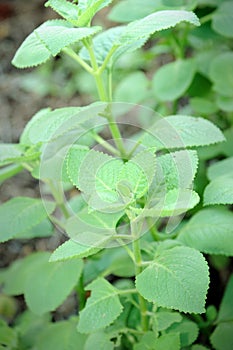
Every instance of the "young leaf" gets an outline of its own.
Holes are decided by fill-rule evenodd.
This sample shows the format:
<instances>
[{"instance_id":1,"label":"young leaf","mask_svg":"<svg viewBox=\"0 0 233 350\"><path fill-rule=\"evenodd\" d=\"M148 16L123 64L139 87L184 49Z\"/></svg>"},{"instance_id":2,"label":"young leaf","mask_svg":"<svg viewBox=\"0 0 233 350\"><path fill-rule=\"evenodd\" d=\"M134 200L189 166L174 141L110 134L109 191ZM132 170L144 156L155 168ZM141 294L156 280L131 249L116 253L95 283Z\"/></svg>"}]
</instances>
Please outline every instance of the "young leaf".
<instances>
[{"instance_id":1,"label":"young leaf","mask_svg":"<svg viewBox=\"0 0 233 350\"><path fill-rule=\"evenodd\" d=\"M208 266L202 254L195 250L190 248L177 246L177 247L160 252L145 270L136 277L136 287L138 291L143 297L149 301L154 302L159 306L175 309L185 312L194 313L204 313L204 308L205 300L209 282Z\"/></svg>"},{"instance_id":2,"label":"young leaf","mask_svg":"<svg viewBox=\"0 0 233 350\"><path fill-rule=\"evenodd\" d=\"M84 350L86 340L86 336L77 332L76 326L75 322L69 321L60 321L55 323L50 323L41 333L37 335L35 343L33 344L36 348L38 350L75 350L77 349Z\"/></svg>"},{"instance_id":3,"label":"young leaf","mask_svg":"<svg viewBox=\"0 0 233 350\"><path fill-rule=\"evenodd\" d=\"M175 323L169 327L166 331L168 334L173 333L177 334L178 332L180 335L181 346L182 348L192 344L197 338L198 336L199 330L197 324L188 319L184 319L179 323Z\"/></svg>"},{"instance_id":4,"label":"young leaf","mask_svg":"<svg viewBox=\"0 0 233 350\"><path fill-rule=\"evenodd\" d=\"M85 0L81 3L82 11L78 19L77 24L79 26L87 26L90 22L95 14L100 10L105 7L109 5L113 0L89 0L85 1ZM79 4L80 6L80 1Z\"/></svg>"},{"instance_id":5,"label":"young leaf","mask_svg":"<svg viewBox=\"0 0 233 350\"><path fill-rule=\"evenodd\" d=\"M153 146L157 148L157 150L164 149L184 148L189 147L195 147L208 145L213 144L224 141L225 139L221 131L213 124L207 120L202 118L198 118L189 116L179 115L174 115L160 119L150 128L147 131L142 138L141 142L145 145L152 147Z\"/></svg>"},{"instance_id":6,"label":"young leaf","mask_svg":"<svg viewBox=\"0 0 233 350\"><path fill-rule=\"evenodd\" d=\"M226 204L233 204L233 173L229 174L218 177L209 183L205 189L204 194L204 205Z\"/></svg>"},{"instance_id":7,"label":"young leaf","mask_svg":"<svg viewBox=\"0 0 233 350\"><path fill-rule=\"evenodd\" d=\"M88 299L85 307L80 313L80 319L78 325L78 330L82 333L91 333L99 329L101 329L111 324L121 313L123 308L121 304L118 296L117 291L109 282L102 278L98 278L98 279L94 281L85 288L87 290L91 290L91 295Z\"/></svg>"},{"instance_id":8,"label":"young leaf","mask_svg":"<svg viewBox=\"0 0 233 350\"><path fill-rule=\"evenodd\" d=\"M212 24L212 28L218 33L228 38L232 38L233 36L233 5L231 1L227 1L223 3L216 9L216 10L213 15Z\"/></svg>"},{"instance_id":9,"label":"young leaf","mask_svg":"<svg viewBox=\"0 0 233 350\"><path fill-rule=\"evenodd\" d=\"M84 208L82 211L67 220L66 229L67 233L73 241L77 242L82 245L91 247L95 248L100 247L104 247L108 241L112 240L112 236L116 233L116 225L123 213L119 211L115 213L107 212L109 213L104 213L93 210L89 212L88 208Z\"/></svg>"},{"instance_id":10,"label":"young leaf","mask_svg":"<svg viewBox=\"0 0 233 350\"><path fill-rule=\"evenodd\" d=\"M65 19L70 22L74 25L77 25L78 23L78 15L80 11L79 7L73 3L70 2L65 0L50 0L45 3L45 7L47 7L49 6L61 16Z\"/></svg>"},{"instance_id":11,"label":"young leaf","mask_svg":"<svg viewBox=\"0 0 233 350\"><path fill-rule=\"evenodd\" d=\"M52 254L50 257L49 261L52 262L58 261L62 261L75 258L83 258L87 257L96 253L101 249L99 248L82 245L78 243L71 240L68 240L57 248Z\"/></svg>"},{"instance_id":12,"label":"young leaf","mask_svg":"<svg viewBox=\"0 0 233 350\"><path fill-rule=\"evenodd\" d=\"M18 68L24 68L29 67L36 66L47 61L49 58L54 57L64 48L70 45L83 39L93 35L100 31L101 27L81 28L74 28L71 24L64 20L51 20L44 23L36 29L26 38L17 51L11 63Z\"/></svg>"},{"instance_id":13,"label":"young leaf","mask_svg":"<svg viewBox=\"0 0 233 350\"><path fill-rule=\"evenodd\" d=\"M196 151L190 150L182 150L180 151L172 152L162 156L157 157L157 164L156 175L157 183L161 183L165 182L167 190L171 190L175 188L189 188L192 184L197 170L198 164L198 159Z\"/></svg>"},{"instance_id":14,"label":"young leaf","mask_svg":"<svg viewBox=\"0 0 233 350\"><path fill-rule=\"evenodd\" d=\"M184 94L190 85L193 79L196 69L196 62L192 59L184 60L178 60L167 64L158 69L155 74L152 81L152 86L153 92L155 96L158 100L165 101L172 101L184 95Z\"/></svg>"},{"instance_id":15,"label":"young leaf","mask_svg":"<svg viewBox=\"0 0 233 350\"><path fill-rule=\"evenodd\" d=\"M17 197L12 199L0 206L0 215L1 225L2 231L0 237L0 241L3 242L8 240L27 231L33 227L44 221L45 218L54 211L55 207L55 203L47 201L42 202L41 200L32 198L24 197Z\"/></svg>"},{"instance_id":16,"label":"young leaf","mask_svg":"<svg viewBox=\"0 0 233 350\"><path fill-rule=\"evenodd\" d=\"M178 238L182 243L194 248L202 252L209 254L221 254L229 256L233 256L233 244L232 240L233 228L233 213L229 211L222 208L207 208L209 209L204 209L195 214L181 230Z\"/></svg>"},{"instance_id":17,"label":"young leaf","mask_svg":"<svg viewBox=\"0 0 233 350\"><path fill-rule=\"evenodd\" d=\"M180 189L174 189L162 194L155 192L148 202L148 205L151 205L151 202L156 201L156 205L147 208L147 204L144 208L137 209L139 208L131 208L134 212L138 214L141 218L146 217L166 217L179 215L191 209L197 205L200 199L197 193L193 191L187 189L183 189L179 188Z\"/></svg>"},{"instance_id":18,"label":"young leaf","mask_svg":"<svg viewBox=\"0 0 233 350\"><path fill-rule=\"evenodd\" d=\"M24 291L26 303L33 313L40 315L49 311L53 311L59 306L60 306L70 293L77 283L82 272L83 264L82 260L74 259L76 260L70 260L63 262L55 262L51 263L47 261L44 261L36 266L31 270L31 274L29 274L25 284L25 291Z\"/></svg>"},{"instance_id":19,"label":"young leaf","mask_svg":"<svg viewBox=\"0 0 233 350\"><path fill-rule=\"evenodd\" d=\"M182 10L178 11L174 10L169 10L165 11L159 11L147 16L141 19L134 21L127 25L125 29L122 34L118 40L119 45L124 45L129 44L143 38L148 41L150 35L157 31L159 31L173 27L179 23L184 21L192 24L197 26L199 25L199 21L195 14L192 12Z\"/></svg>"}]
</instances>

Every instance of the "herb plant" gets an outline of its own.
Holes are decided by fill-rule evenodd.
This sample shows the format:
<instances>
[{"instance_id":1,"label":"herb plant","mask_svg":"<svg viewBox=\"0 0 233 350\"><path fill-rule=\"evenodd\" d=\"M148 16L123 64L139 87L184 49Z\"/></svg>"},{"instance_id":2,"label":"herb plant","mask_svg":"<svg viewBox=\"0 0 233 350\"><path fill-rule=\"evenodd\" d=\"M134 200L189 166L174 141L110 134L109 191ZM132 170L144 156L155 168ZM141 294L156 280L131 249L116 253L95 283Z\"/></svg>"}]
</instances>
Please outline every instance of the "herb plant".
<instances>
[{"instance_id":1,"label":"herb plant","mask_svg":"<svg viewBox=\"0 0 233 350\"><path fill-rule=\"evenodd\" d=\"M25 128L18 144L0 144L0 182L4 181L26 169L40 182L41 198L15 197L0 206L1 241L50 236L55 226L69 238L53 252L34 252L1 271L0 278L9 308L13 307L11 296L24 295L28 309L18 317L11 328L4 320L0 324L0 347L10 349L35 349L39 350L90 349L156 349L213 349L227 350L232 348L232 309L230 301L233 286L231 277L224 295L218 315L214 305L205 305L209 283L209 269L206 256L233 256L232 236L233 214L225 205L233 204L233 166L230 136L232 132L232 53L229 39L232 35L232 22L227 21L233 3L224 0L217 8L217 1L162 1L156 6L153 1L145 1L145 6L138 1L125 0L115 4L109 15L112 20L126 23L104 30L101 26L93 25L93 17L102 9L110 4L112 0L82 0L70 2L65 0L50 0L45 3L63 18L47 21L34 30L25 40L17 51L11 63L18 68L35 67L58 55L62 57L66 55L84 69L93 79L100 99L88 105L55 109L45 108L34 115ZM69 319L52 323L52 312L60 306L72 291L77 291L77 309ZM160 54L170 55L172 61L157 68L150 81L141 68L152 70L154 59ZM211 39L225 37L224 49L212 46ZM226 159L211 163L207 172L209 184L205 174L207 160L215 158L222 154ZM146 51L141 48L149 41L152 46ZM126 67L128 59L132 60L132 67ZM202 26L194 12L200 14ZM68 194L77 188L73 197ZM210 44L206 51L206 37ZM184 95L188 102L182 103Z\"/></svg>"}]
</instances>

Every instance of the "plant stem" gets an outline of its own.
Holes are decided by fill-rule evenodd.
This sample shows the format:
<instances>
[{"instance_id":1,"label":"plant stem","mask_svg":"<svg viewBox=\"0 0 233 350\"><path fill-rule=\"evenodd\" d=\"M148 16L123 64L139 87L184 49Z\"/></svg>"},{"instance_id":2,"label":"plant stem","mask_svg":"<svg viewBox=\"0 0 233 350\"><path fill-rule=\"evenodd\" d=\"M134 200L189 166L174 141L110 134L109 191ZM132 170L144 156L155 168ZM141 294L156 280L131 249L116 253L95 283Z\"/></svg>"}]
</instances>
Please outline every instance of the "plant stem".
<instances>
[{"instance_id":1,"label":"plant stem","mask_svg":"<svg viewBox=\"0 0 233 350\"><path fill-rule=\"evenodd\" d=\"M120 155L120 153L110 144L99 135L97 133L93 132L92 135L93 138L102 146L107 150L113 154L119 157Z\"/></svg>"},{"instance_id":2,"label":"plant stem","mask_svg":"<svg viewBox=\"0 0 233 350\"><path fill-rule=\"evenodd\" d=\"M214 12L212 12L206 15L201 18L200 19L200 23L203 24L211 20L212 20L212 18L214 14Z\"/></svg>"},{"instance_id":3,"label":"plant stem","mask_svg":"<svg viewBox=\"0 0 233 350\"><path fill-rule=\"evenodd\" d=\"M79 282L76 288L77 292L77 294L79 302L79 312L83 309L84 309L86 302L86 294L84 288L84 286L83 273L80 278Z\"/></svg>"},{"instance_id":4,"label":"plant stem","mask_svg":"<svg viewBox=\"0 0 233 350\"><path fill-rule=\"evenodd\" d=\"M133 238L133 250L135 262L135 276L136 276L142 272L142 259L140 245L140 241L139 236L137 231L137 227L133 221L132 219L131 221L131 234ZM147 304L145 299L139 294L138 294L140 310L141 314L141 326L143 331L148 331L148 325L147 308Z\"/></svg>"},{"instance_id":5,"label":"plant stem","mask_svg":"<svg viewBox=\"0 0 233 350\"><path fill-rule=\"evenodd\" d=\"M52 194L57 204L57 205L60 209L65 218L68 219L70 216L68 209L66 207L63 196L60 186L57 188L55 187L52 181L49 181L47 182L50 188Z\"/></svg>"},{"instance_id":6,"label":"plant stem","mask_svg":"<svg viewBox=\"0 0 233 350\"><path fill-rule=\"evenodd\" d=\"M93 70L86 62L82 60L80 56L79 56L70 48L64 48L62 51L72 58L82 66L88 73L93 74Z\"/></svg>"}]
</instances>

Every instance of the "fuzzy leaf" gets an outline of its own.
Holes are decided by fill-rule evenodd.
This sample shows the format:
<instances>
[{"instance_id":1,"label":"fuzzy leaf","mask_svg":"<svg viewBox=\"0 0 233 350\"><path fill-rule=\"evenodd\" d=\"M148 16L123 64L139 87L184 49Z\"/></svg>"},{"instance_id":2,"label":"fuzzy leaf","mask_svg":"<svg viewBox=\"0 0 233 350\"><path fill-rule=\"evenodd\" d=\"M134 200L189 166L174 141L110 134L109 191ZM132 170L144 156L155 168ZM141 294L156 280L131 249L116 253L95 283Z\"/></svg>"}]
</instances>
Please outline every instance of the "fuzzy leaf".
<instances>
[{"instance_id":1,"label":"fuzzy leaf","mask_svg":"<svg viewBox=\"0 0 233 350\"><path fill-rule=\"evenodd\" d=\"M197 170L198 164L198 159L196 151L190 150L180 150L182 151L172 152L167 154L159 157L157 157L157 161L156 178L157 182L160 183L165 182L167 190L171 190L175 188L189 188L192 184Z\"/></svg>"},{"instance_id":2,"label":"fuzzy leaf","mask_svg":"<svg viewBox=\"0 0 233 350\"><path fill-rule=\"evenodd\" d=\"M91 333L88 337L86 342L85 345L85 350L92 350L96 348L96 349L101 350L114 350L114 343L110 340L111 336L110 334L107 334L103 331L99 331L97 332Z\"/></svg>"},{"instance_id":3,"label":"fuzzy leaf","mask_svg":"<svg viewBox=\"0 0 233 350\"><path fill-rule=\"evenodd\" d=\"M9 164L20 158L22 156L23 152L22 148L17 144L7 144L3 143L5 144L0 144L0 166Z\"/></svg>"},{"instance_id":4,"label":"fuzzy leaf","mask_svg":"<svg viewBox=\"0 0 233 350\"><path fill-rule=\"evenodd\" d=\"M232 38L233 36L233 6L232 1L226 1L219 6L214 13L212 21L212 26L215 31L220 34L228 38Z\"/></svg>"},{"instance_id":5,"label":"fuzzy leaf","mask_svg":"<svg viewBox=\"0 0 233 350\"><path fill-rule=\"evenodd\" d=\"M4 181L14 176L20 172L24 169L21 165L15 164L13 164L8 166L0 168L0 184Z\"/></svg>"},{"instance_id":6,"label":"fuzzy leaf","mask_svg":"<svg viewBox=\"0 0 233 350\"><path fill-rule=\"evenodd\" d=\"M77 283L81 274L83 266L82 260L74 259L76 260L70 260L63 262L55 262L51 263L47 261L43 261L31 270L33 274L30 274L25 284L25 299L28 306L32 312L38 315L41 315L46 312L55 310L59 306L60 306L70 293Z\"/></svg>"},{"instance_id":7,"label":"fuzzy leaf","mask_svg":"<svg viewBox=\"0 0 233 350\"><path fill-rule=\"evenodd\" d=\"M150 128L147 131L143 136L141 142L145 145L152 147L153 146L157 148L157 150L164 149L184 148L189 147L195 147L208 145L213 144L224 141L225 139L221 131L213 124L207 120L202 118L198 118L189 116L179 115L174 115L160 119Z\"/></svg>"},{"instance_id":8,"label":"fuzzy leaf","mask_svg":"<svg viewBox=\"0 0 233 350\"><path fill-rule=\"evenodd\" d=\"M87 290L91 290L91 295L88 299L85 307L80 313L80 318L78 326L78 330L82 333L91 333L97 330L105 327L109 325L119 316L123 309L118 296L117 291L109 282L102 278L98 278L98 279L94 281L85 288Z\"/></svg>"},{"instance_id":9,"label":"fuzzy leaf","mask_svg":"<svg viewBox=\"0 0 233 350\"><path fill-rule=\"evenodd\" d=\"M210 338L211 343L216 350L232 350L233 346L233 322L223 322L218 325L212 334Z\"/></svg>"},{"instance_id":10,"label":"fuzzy leaf","mask_svg":"<svg viewBox=\"0 0 233 350\"><path fill-rule=\"evenodd\" d=\"M89 212L87 208L85 208L75 216L68 219L66 226L67 233L73 241L77 242L82 245L91 247L95 248L100 247L104 247L107 242L111 240L113 235L116 234L115 228L118 221L123 214L122 212L112 213L105 213L94 211Z\"/></svg>"},{"instance_id":11,"label":"fuzzy leaf","mask_svg":"<svg viewBox=\"0 0 233 350\"><path fill-rule=\"evenodd\" d=\"M114 100L117 102L140 103L141 102L149 96L148 89L149 82L144 73L140 72L134 72L124 78L117 86L115 91ZM129 89L129 86L131 86L131 89Z\"/></svg>"},{"instance_id":12,"label":"fuzzy leaf","mask_svg":"<svg viewBox=\"0 0 233 350\"><path fill-rule=\"evenodd\" d=\"M55 202L43 201L37 199L25 197L16 197L1 205L0 210L1 230L0 241L3 242L8 240L29 230L43 221L47 216L53 212L55 208Z\"/></svg>"},{"instance_id":13,"label":"fuzzy leaf","mask_svg":"<svg viewBox=\"0 0 233 350\"><path fill-rule=\"evenodd\" d=\"M220 161L219 161L213 164L209 167L207 172L209 180L213 180L226 174L229 174L233 173L233 157L231 157Z\"/></svg>"},{"instance_id":14,"label":"fuzzy leaf","mask_svg":"<svg viewBox=\"0 0 233 350\"><path fill-rule=\"evenodd\" d=\"M79 7L73 3L70 2L65 0L50 0L45 3L45 7L47 7L49 6L61 16L68 21L75 25L76 24L78 23L77 18L78 20L79 8Z\"/></svg>"},{"instance_id":15,"label":"fuzzy leaf","mask_svg":"<svg viewBox=\"0 0 233 350\"><path fill-rule=\"evenodd\" d=\"M91 0L87 1L83 1L81 5L82 9L82 12L81 12L77 22L78 27L79 26L87 26L90 22L95 14L100 10L105 7L109 5L113 0ZM80 6L80 1L79 4Z\"/></svg>"},{"instance_id":16,"label":"fuzzy leaf","mask_svg":"<svg viewBox=\"0 0 233 350\"><path fill-rule=\"evenodd\" d=\"M78 243L71 240L68 240L57 248L52 254L50 257L49 261L51 262L58 261L62 261L75 258L84 258L94 254L98 252L100 249L98 248L82 245Z\"/></svg>"},{"instance_id":17,"label":"fuzzy leaf","mask_svg":"<svg viewBox=\"0 0 233 350\"><path fill-rule=\"evenodd\" d=\"M89 151L88 147L84 147L77 145L73 145L69 150L66 156L66 167L67 173L73 185L79 188L79 172L82 162L85 158Z\"/></svg>"},{"instance_id":18,"label":"fuzzy leaf","mask_svg":"<svg viewBox=\"0 0 233 350\"><path fill-rule=\"evenodd\" d=\"M215 91L216 91L221 95L232 98L233 84L232 76L233 74L233 52L229 51L230 52L224 52L219 55L218 55L211 60L209 76L214 85L213 87Z\"/></svg>"},{"instance_id":19,"label":"fuzzy leaf","mask_svg":"<svg viewBox=\"0 0 233 350\"><path fill-rule=\"evenodd\" d=\"M182 348L192 344L197 338L198 336L199 330L197 324L187 319L183 319L180 323L174 323L174 324L170 326L171 327L165 331L169 334L172 333L178 334L177 333L181 334L180 335L181 346Z\"/></svg>"},{"instance_id":20,"label":"fuzzy leaf","mask_svg":"<svg viewBox=\"0 0 233 350\"><path fill-rule=\"evenodd\" d=\"M218 177L209 183L205 189L204 194L204 205L226 204L233 204L233 172L230 174L224 175L220 177Z\"/></svg>"},{"instance_id":21,"label":"fuzzy leaf","mask_svg":"<svg viewBox=\"0 0 233 350\"><path fill-rule=\"evenodd\" d=\"M126 27L124 26L120 26L118 27L114 27L107 30L102 33L98 34L93 40L93 46L97 62L101 65L104 61L108 54L110 50L114 48L115 50L108 64L110 66L123 54L128 52L132 52L139 48L144 44L146 40L144 38L126 45L119 45L117 42L118 39L124 31ZM90 61L90 57L87 49L84 46L79 53L81 58L87 61Z\"/></svg>"},{"instance_id":22,"label":"fuzzy leaf","mask_svg":"<svg viewBox=\"0 0 233 350\"><path fill-rule=\"evenodd\" d=\"M192 12L182 10L178 11L174 10L169 10L165 11L159 11L147 16L141 19L134 21L127 25L125 29L117 42L121 45L129 44L143 38L147 40L149 39L150 35L157 31L159 31L173 27L179 23L184 21L192 24L197 26L199 25L199 21L195 14Z\"/></svg>"},{"instance_id":23,"label":"fuzzy leaf","mask_svg":"<svg viewBox=\"0 0 233 350\"><path fill-rule=\"evenodd\" d=\"M181 230L178 238L182 243L194 248L204 253L213 254L222 254L232 256L233 254L233 213L222 208L207 208L209 209L204 209L195 214Z\"/></svg>"},{"instance_id":24,"label":"fuzzy leaf","mask_svg":"<svg viewBox=\"0 0 233 350\"><path fill-rule=\"evenodd\" d=\"M156 98L162 101L172 101L184 95L184 94L190 85L193 79L196 69L196 65L194 59L190 59L186 60L178 60L167 64L158 69L155 74L152 81L152 86L153 92Z\"/></svg>"},{"instance_id":25,"label":"fuzzy leaf","mask_svg":"<svg viewBox=\"0 0 233 350\"><path fill-rule=\"evenodd\" d=\"M78 349L83 350L86 339L86 336L77 332L76 326L75 322L69 321L59 321L55 323L51 323L44 328L36 337L35 346L37 350L76 350L78 345Z\"/></svg>"},{"instance_id":26,"label":"fuzzy leaf","mask_svg":"<svg viewBox=\"0 0 233 350\"><path fill-rule=\"evenodd\" d=\"M16 235L14 238L19 239L30 239L40 237L48 237L52 235L53 233L53 226L49 220L47 219L46 219L40 223L27 231L21 233Z\"/></svg>"},{"instance_id":27,"label":"fuzzy leaf","mask_svg":"<svg viewBox=\"0 0 233 350\"><path fill-rule=\"evenodd\" d=\"M83 39L93 35L100 31L101 27L81 28L75 28L65 20L52 20L44 23L36 29L26 38L17 51L13 59L12 64L19 68L24 68L29 67L36 66L48 60L49 58L54 57L64 48L70 45Z\"/></svg>"},{"instance_id":28,"label":"fuzzy leaf","mask_svg":"<svg viewBox=\"0 0 233 350\"><path fill-rule=\"evenodd\" d=\"M170 311L168 310L164 310L162 309L155 313L153 321L153 327L156 332L165 330L170 327L173 323L178 323L182 321L182 316L177 312Z\"/></svg>"},{"instance_id":29,"label":"fuzzy leaf","mask_svg":"<svg viewBox=\"0 0 233 350\"><path fill-rule=\"evenodd\" d=\"M194 313L204 313L204 308L205 300L209 282L208 266L202 254L191 248L177 246L171 249L162 251L150 264L144 271L137 276L136 281L136 287L138 291L143 297L149 301L154 302L159 306L175 309L185 312Z\"/></svg>"},{"instance_id":30,"label":"fuzzy leaf","mask_svg":"<svg viewBox=\"0 0 233 350\"><path fill-rule=\"evenodd\" d=\"M167 334L163 334L158 338L157 338L155 333L149 331L145 333L144 334L138 343L134 345L133 349L136 350L162 350L166 349L175 350L179 350L180 348L180 338L179 333Z\"/></svg>"},{"instance_id":31,"label":"fuzzy leaf","mask_svg":"<svg viewBox=\"0 0 233 350\"><path fill-rule=\"evenodd\" d=\"M154 196L156 196L156 192L151 199L153 202L154 198L153 197L157 200L157 204L153 207L149 207L145 206L145 208L137 209L132 208L133 211L138 214L141 218L146 217L166 217L179 215L191 209L197 205L200 199L197 193L193 191L187 189L183 189L179 188L180 189L174 189L169 191L162 194L158 193L158 198Z\"/></svg>"}]
</instances>

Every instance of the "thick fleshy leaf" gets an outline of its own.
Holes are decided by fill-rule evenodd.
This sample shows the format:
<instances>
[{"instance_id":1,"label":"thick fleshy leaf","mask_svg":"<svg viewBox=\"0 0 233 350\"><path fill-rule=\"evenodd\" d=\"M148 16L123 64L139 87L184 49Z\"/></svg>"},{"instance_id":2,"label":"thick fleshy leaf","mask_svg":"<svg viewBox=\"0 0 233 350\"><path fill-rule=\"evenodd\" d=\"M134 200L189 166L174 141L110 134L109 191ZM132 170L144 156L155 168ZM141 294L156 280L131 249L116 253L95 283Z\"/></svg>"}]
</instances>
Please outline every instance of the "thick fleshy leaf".
<instances>
[{"instance_id":1,"label":"thick fleshy leaf","mask_svg":"<svg viewBox=\"0 0 233 350\"><path fill-rule=\"evenodd\" d=\"M233 73L233 52L229 51L230 52L224 52L222 53L216 57L211 61L210 70L210 78L212 81L214 85L214 90L215 90L221 95L228 97L232 97L233 85L232 77Z\"/></svg>"},{"instance_id":2,"label":"thick fleshy leaf","mask_svg":"<svg viewBox=\"0 0 233 350\"><path fill-rule=\"evenodd\" d=\"M233 204L233 171L232 173L215 178L214 180L209 183L205 189L204 194L204 205L226 204Z\"/></svg>"},{"instance_id":3,"label":"thick fleshy leaf","mask_svg":"<svg viewBox=\"0 0 233 350\"><path fill-rule=\"evenodd\" d=\"M78 325L78 330L82 333L91 333L97 330L105 327L109 325L119 316L123 309L118 296L117 291L109 282L102 278L98 278L98 279L94 281L85 288L87 290L91 290L91 296L87 300L86 306L80 313L80 319Z\"/></svg>"},{"instance_id":4,"label":"thick fleshy leaf","mask_svg":"<svg viewBox=\"0 0 233 350\"><path fill-rule=\"evenodd\" d=\"M25 197L16 197L1 205L0 210L1 230L0 241L3 242L24 233L45 220L46 217L53 212L55 208L55 202L43 201L37 199Z\"/></svg>"},{"instance_id":5,"label":"thick fleshy leaf","mask_svg":"<svg viewBox=\"0 0 233 350\"><path fill-rule=\"evenodd\" d=\"M167 64L158 69L155 74L152 81L152 87L154 95L156 98L162 101L172 101L184 95L186 91L190 85L193 79L196 69L196 63L192 58L187 60L178 60Z\"/></svg>"},{"instance_id":6,"label":"thick fleshy leaf","mask_svg":"<svg viewBox=\"0 0 233 350\"><path fill-rule=\"evenodd\" d=\"M152 146L156 146L157 150L162 149L171 149L178 148L195 147L208 145L213 144L224 141L225 139L221 131L212 123L205 119L188 116L180 115L174 115L160 119L150 128L148 128L147 132L143 136L141 140L142 144L152 147Z\"/></svg>"},{"instance_id":7,"label":"thick fleshy leaf","mask_svg":"<svg viewBox=\"0 0 233 350\"><path fill-rule=\"evenodd\" d=\"M43 261L35 266L31 271L31 273L28 277L25 284L25 291L24 291L26 303L33 313L40 315L54 310L63 303L78 282L83 267L83 263L81 259L73 259L63 262L53 262Z\"/></svg>"},{"instance_id":8,"label":"thick fleshy leaf","mask_svg":"<svg viewBox=\"0 0 233 350\"><path fill-rule=\"evenodd\" d=\"M36 66L48 60L49 58L54 57L64 48L70 45L83 39L93 35L100 31L101 27L81 28L75 28L68 22L64 20L53 20L45 22L36 29L26 38L17 51L13 59L12 64L19 68L24 68L29 67Z\"/></svg>"},{"instance_id":9,"label":"thick fleshy leaf","mask_svg":"<svg viewBox=\"0 0 233 350\"><path fill-rule=\"evenodd\" d=\"M212 22L212 26L215 31L220 34L228 38L233 38L233 5L232 1L227 1L220 4L220 5L216 10L214 13Z\"/></svg>"},{"instance_id":10,"label":"thick fleshy leaf","mask_svg":"<svg viewBox=\"0 0 233 350\"><path fill-rule=\"evenodd\" d=\"M191 248L179 246L170 249L161 251L144 271L137 276L136 281L136 287L139 293L146 299L157 304L159 306L175 309L185 312L194 313L204 313L204 308L205 300L209 282L208 266L202 254Z\"/></svg>"},{"instance_id":11,"label":"thick fleshy leaf","mask_svg":"<svg viewBox=\"0 0 233 350\"><path fill-rule=\"evenodd\" d=\"M96 253L101 249L99 248L98 248L82 245L78 243L71 240L68 240L57 248L52 254L50 257L49 261L51 262L58 261L62 261L71 259L76 258L82 258L87 257Z\"/></svg>"},{"instance_id":12,"label":"thick fleshy leaf","mask_svg":"<svg viewBox=\"0 0 233 350\"><path fill-rule=\"evenodd\" d=\"M178 238L181 242L202 252L210 254L222 254L232 256L233 254L233 213L229 211L222 208L207 208L209 209L204 209L195 214L181 230Z\"/></svg>"}]
</instances>

